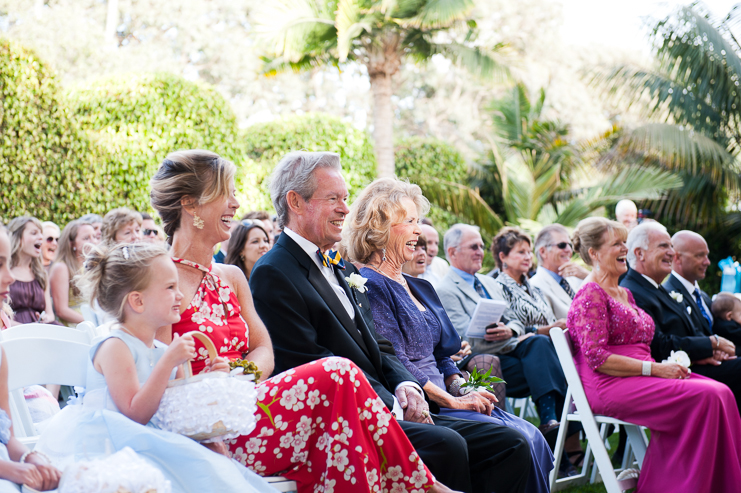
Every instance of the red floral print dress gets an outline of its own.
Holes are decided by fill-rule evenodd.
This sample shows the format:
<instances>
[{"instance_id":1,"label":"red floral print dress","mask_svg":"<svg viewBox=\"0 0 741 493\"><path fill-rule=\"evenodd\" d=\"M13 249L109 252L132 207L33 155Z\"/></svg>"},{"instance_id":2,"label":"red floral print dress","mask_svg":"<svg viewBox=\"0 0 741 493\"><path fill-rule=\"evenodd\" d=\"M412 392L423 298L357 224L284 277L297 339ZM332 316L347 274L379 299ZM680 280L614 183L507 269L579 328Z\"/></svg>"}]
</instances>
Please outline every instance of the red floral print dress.
<instances>
[{"instance_id":1,"label":"red floral print dress","mask_svg":"<svg viewBox=\"0 0 741 493\"><path fill-rule=\"evenodd\" d=\"M317 492L358 492L423 493L432 487L434 478L422 462L401 428L355 364L345 358L329 357L285 371L257 385L258 401L257 426L251 434L226 441L234 458L262 476L281 475L297 482L300 493ZM192 301L171 331L180 335L195 330L205 333L212 339L222 357L230 359L241 358L249 349L249 331L235 293L209 268L187 260L174 258L175 262L203 271L204 277ZM192 365L194 373L198 373L205 367L206 349L196 340L197 360Z\"/></svg>"}]
</instances>

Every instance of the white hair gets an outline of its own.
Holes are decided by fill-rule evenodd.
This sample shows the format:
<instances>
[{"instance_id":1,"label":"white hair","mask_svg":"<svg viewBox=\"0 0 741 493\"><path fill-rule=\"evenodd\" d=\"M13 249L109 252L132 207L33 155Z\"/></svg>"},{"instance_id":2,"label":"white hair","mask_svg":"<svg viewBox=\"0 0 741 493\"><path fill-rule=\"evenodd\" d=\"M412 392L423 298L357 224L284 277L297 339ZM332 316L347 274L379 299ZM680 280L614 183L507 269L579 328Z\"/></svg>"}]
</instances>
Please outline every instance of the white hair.
<instances>
[{"instance_id":1,"label":"white hair","mask_svg":"<svg viewBox=\"0 0 741 493\"><path fill-rule=\"evenodd\" d=\"M286 195L291 190L297 193L305 200L309 200L319 186L314 176L314 171L319 168L331 168L341 171L339 154L327 152L314 152L298 151L290 153L283 157L274 170L271 176L269 188L272 202L277 213L280 226L285 227L288 223L288 208Z\"/></svg>"},{"instance_id":2,"label":"white hair","mask_svg":"<svg viewBox=\"0 0 741 493\"><path fill-rule=\"evenodd\" d=\"M623 199L618 202L615 209L615 214L619 221L619 217L628 212L633 212L637 213L638 210L636 204L631 200L627 199Z\"/></svg>"},{"instance_id":3,"label":"white hair","mask_svg":"<svg viewBox=\"0 0 741 493\"><path fill-rule=\"evenodd\" d=\"M553 233L562 233L569 237L568 230L563 225L556 223L543 227L535 239L534 249L539 265L541 265L543 260L540 251L540 247L545 247L552 242Z\"/></svg>"},{"instance_id":4,"label":"white hair","mask_svg":"<svg viewBox=\"0 0 741 493\"><path fill-rule=\"evenodd\" d=\"M628 249L627 259L630 267L635 269L637 259L635 253L635 248L640 248L643 250L647 250L649 246L649 233L652 231L656 231L662 233L668 233L667 229L659 223L654 221L648 221L640 224L633 229L628 235L626 245Z\"/></svg>"},{"instance_id":5,"label":"white hair","mask_svg":"<svg viewBox=\"0 0 741 493\"><path fill-rule=\"evenodd\" d=\"M474 231L478 233L481 230L478 226L461 223L457 223L447 230L443 238L443 245L446 257L450 263L450 259L448 256L448 248L457 248L461 242L464 231Z\"/></svg>"}]
</instances>

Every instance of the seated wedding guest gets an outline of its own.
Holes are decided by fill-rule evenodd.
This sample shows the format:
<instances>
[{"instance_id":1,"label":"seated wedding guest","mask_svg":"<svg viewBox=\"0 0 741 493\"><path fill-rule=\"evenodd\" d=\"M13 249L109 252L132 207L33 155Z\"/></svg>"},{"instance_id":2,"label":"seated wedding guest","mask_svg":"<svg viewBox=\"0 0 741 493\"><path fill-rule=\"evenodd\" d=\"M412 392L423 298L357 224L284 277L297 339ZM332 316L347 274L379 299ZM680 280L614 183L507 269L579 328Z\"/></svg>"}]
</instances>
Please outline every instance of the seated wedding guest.
<instances>
[{"instance_id":1,"label":"seated wedding guest","mask_svg":"<svg viewBox=\"0 0 741 493\"><path fill-rule=\"evenodd\" d=\"M485 250L478 227L457 223L444 235L444 246L451 268L436 290L450 319L460 335L464 336L480 298L503 300L508 304L501 321L487 328L485 338L470 338L473 353L495 354L500 358L504 379L507 383L507 393L511 396L524 397L531 395L537 407L541 423L540 429L553 449L557 435L566 392L566 382L558 358L547 334L552 326L564 326L562 320L557 320L537 288L530 287L526 275L532 264L532 249L529 237L517 228L503 228L493 240L493 248L497 255L495 259L502 273L495 279L476 273L481 269ZM566 450L578 461L581 450L577 433L570 433Z\"/></svg>"},{"instance_id":2,"label":"seated wedding guest","mask_svg":"<svg viewBox=\"0 0 741 493\"><path fill-rule=\"evenodd\" d=\"M657 363L651 356L650 344L653 338L654 324L652 317L637 305L630 290L619 286L618 279L627 269L626 256L631 254L625 244L627 229L619 223L602 218L593 217L581 221L573 234L575 248L586 263L593 266L593 270L573 300L567 322L575 349L574 360L593 412L606 415L650 428L651 440L641 469L636 492L678 491L700 493L735 491L741 481L741 421L731 392L725 385L697 374L694 364L692 371L676 363ZM662 259L671 249L670 237L662 235L655 245ZM636 246L633 256L644 257L654 252ZM642 223L631 232L641 234Z\"/></svg>"},{"instance_id":3,"label":"seated wedding guest","mask_svg":"<svg viewBox=\"0 0 741 493\"><path fill-rule=\"evenodd\" d=\"M530 285L539 289L544 299L551 309L557 319L565 319L572 300L582 281L590 272L586 269L572 261L573 247L566 228L559 224L553 224L543 228L536 236L534 250L538 260L538 266L535 274L529 281Z\"/></svg>"},{"instance_id":4,"label":"seated wedding guest","mask_svg":"<svg viewBox=\"0 0 741 493\"><path fill-rule=\"evenodd\" d=\"M738 355L738 348L741 347L741 300L735 296L729 293L720 293L714 297L711 308L713 316L713 333L726 338L736 345L736 350Z\"/></svg>"},{"instance_id":5,"label":"seated wedding guest","mask_svg":"<svg viewBox=\"0 0 741 493\"><path fill-rule=\"evenodd\" d=\"M142 215L137 212L124 207L110 210L104 217L101 229L101 241L106 244L127 243L137 243L141 238Z\"/></svg>"},{"instance_id":6,"label":"seated wedding guest","mask_svg":"<svg viewBox=\"0 0 741 493\"><path fill-rule=\"evenodd\" d=\"M52 466L46 456L36 451L31 451L14 436L9 406L8 371L8 366L3 349L0 349L0 493L16 493L21 491L20 485L24 484L37 490L45 491L56 489L62 472ZM10 288L15 280L10 269L11 261L11 242L5 227L0 226L0 303L3 309L0 313L0 327L7 328L10 322L6 309Z\"/></svg>"},{"instance_id":7,"label":"seated wedding guest","mask_svg":"<svg viewBox=\"0 0 741 493\"><path fill-rule=\"evenodd\" d=\"M88 224L92 226L94 230L94 236L96 244L102 242L102 231L103 217L99 215L94 213L90 213L83 216L79 219L82 224Z\"/></svg>"},{"instance_id":8,"label":"seated wedding guest","mask_svg":"<svg viewBox=\"0 0 741 493\"><path fill-rule=\"evenodd\" d=\"M683 230L676 233L672 237L672 243L675 253L672 263L672 270L671 274L664 283L664 287L671 293L675 292L681 294L685 308L695 326L702 326L705 332L712 333L713 318L711 310L711 298L699 288L698 281L705 278L707 268L710 264L708 245L702 236L692 231Z\"/></svg>"},{"instance_id":9,"label":"seated wedding guest","mask_svg":"<svg viewBox=\"0 0 741 493\"><path fill-rule=\"evenodd\" d=\"M643 222L629 233L627 243L628 252L627 257L630 269L620 285L631 292L637 305L654 319L655 331L651 345L651 354L655 361L662 361L669 357L671 351L685 351L692 362L692 371L728 385L741 407L741 359L728 359L735 356L735 345L727 339L711 333L707 325L698 321L691 312L700 310L690 305L690 295L683 295L667 281L664 285L659 284L672 272L673 266L684 274L696 280L701 268L693 273L675 260L676 255L672 245L672 240L665 227L656 222ZM703 241L694 243L700 253L708 248Z\"/></svg>"},{"instance_id":10,"label":"seated wedding guest","mask_svg":"<svg viewBox=\"0 0 741 493\"><path fill-rule=\"evenodd\" d=\"M415 250L411 260L404 263L401 268L403 273L409 276L417 278L422 278L421 275L424 274L426 267L427 255L426 250L427 242L424 234L420 234L417 238L415 246Z\"/></svg>"},{"instance_id":11,"label":"seated wedding guest","mask_svg":"<svg viewBox=\"0 0 741 493\"><path fill-rule=\"evenodd\" d=\"M82 397L58 413L46 427L35 449L51 457L54 462L63 468L77 461L101 458L128 447L145 458L163 473L176 492L230 491L235 493L271 491L261 479L233 461L184 436L161 429L151 420L157 411L169 380L183 377L182 364L197 356L192 335L174 339L169 346L154 340L157 328L177 322L180 318L179 306L183 296L178 287L178 273L163 245L141 244L119 244L107 242L89 252L86 257L84 271L79 280L86 302L92 305L97 304L118 322L108 336L97 339L92 346L87 364L87 381ZM227 361L219 357L209 362L208 371L230 372Z\"/></svg>"},{"instance_id":12,"label":"seated wedding guest","mask_svg":"<svg viewBox=\"0 0 741 493\"><path fill-rule=\"evenodd\" d=\"M616 203L615 214L617 221L624 225L629 232L638 225L637 219L638 211L636 204L632 200L624 199Z\"/></svg>"},{"instance_id":13,"label":"seated wedding guest","mask_svg":"<svg viewBox=\"0 0 741 493\"><path fill-rule=\"evenodd\" d=\"M245 275L246 279L249 280L252 269L257 261L270 250L270 244L268 234L265 230L263 222L259 220L247 219L243 219L235 228L231 229L231 236L229 240L229 246L230 250L225 259L224 264L234 265L240 268Z\"/></svg>"},{"instance_id":14,"label":"seated wedding guest","mask_svg":"<svg viewBox=\"0 0 741 493\"><path fill-rule=\"evenodd\" d=\"M60 228L54 223L50 221L41 222L44 241L42 245L42 263L48 275L52 264L55 260L56 255L56 251L58 247L59 238L61 234Z\"/></svg>"},{"instance_id":15,"label":"seated wedding guest","mask_svg":"<svg viewBox=\"0 0 741 493\"><path fill-rule=\"evenodd\" d=\"M450 357L461 349L460 337L450 322L430 282L402 274L402 266L414 260L417 254L411 251L411 246L419 246L421 231L418 218L429 210L429 203L418 187L389 177L372 182L355 201L347 218L348 225L342 235L349 257L366 265L360 272L365 278L376 331L392 343L398 359L415 377L431 400L438 405L440 414L506 426L520 431L529 441L532 461L526 492L549 492L549 473L553 466L553 456L544 438L535 426L494 406L496 397L487 390L465 389L466 379Z\"/></svg>"},{"instance_id":16,"label":"seated wedding guest","mask_svg":"<svg viewBox=\"0 0 741 493\"><path fill-rule=\"evenodd\" d=\"M55 321L50 292L48 278L41 259L44 240L42 224L38 219L28 216L22 216L13 219L8 226L11 243L11 270L16 281L11 285L9 294L11 307L14 313L14 321L20 324L39 322L44 323L51 323Z\"/></svg>"},{"instance_id":17,"label":"seated wedding guest","mask_svg":"<svg viewBox=\"0 0 741 493\"><path fill-rule=\"evenodd\" d=\"M141 229L141 241L149 243L158 243L161 241L159 237L159 231L154 220L151 215L145 212L141 212L140 214L142 218Z\"/></svg>"},{"instance_id":18,"label":"seated wedding guest","mask_svg":"<svg viewBox=\"0 0 741 493\"><path fill-rule=\"evenodd\" d=\"M273 222L268 212L264 211L250 211L242 216L241 220L258 220L263 222L264 229L268 235L270 239L270 246L272 249L273 242L272 238L274 237L274 229Z\"/></svg>"},{"instance_id":19,"label":"seated wedding guest","mask_svg":"<svg viewBox=\"0 0 741 493\"><path fill-rule=\"evenodd\" d=\"M234 164L209 151L191 150L171 153L164 160L151 182L151 203L160 215L171 249L183 294L178 321L163 327L156 338L168 343L177 334L199 329L216 343L221 356L229 360L249 359L263 372L262 381L258 385L258 425L251 434L226 441L233 458L262 475L280 474L297 482L300 493L324 490L363 492L419 489L442 492L450 491L435 481L390 413L385 408L359 368L349 360L325 355L270 378L274 365L271 341L265 326L256 312L245 276L236 266L214 263L212 257L213 247L229 238L232 219L239 205L235 197ZM206 366L203 345L196 343L198 358L192 364L194 373L200 373ZM301 305L299 294L281 311L294 312ZM282 297L278 289L269 288L265 295ZM280 330L291 333L294 325L282 324ZM278 283L290 283L282 278Z\"/></svg>"},{"instance_id":20,"label":"seated wedding guest","mask_svg":"<svg viewBox=\"0 0 741 493\"><path fill-rule=\"evenodd\" d=\"M420 277L429 281L435 287L447 273L449 266L447 262L438 256L439 248L439 233L432 225L422 223L420 227L427 240L427 259L426 268L424 274Z\"/></svg>"},{"instance_id":21,"label":"seated wedding guest","mask_svg":"<svg viewBox=\"0 0 741 493\"><path fill-rule=\"evenodd\" d=\"M518 431L499 425L459 419L430 413L422 391L415 378L396 357L391 343L376 333L369 302L365 296L362 277L357 275L351 262L344 262L332 248L342 237L342 227L349 210L347 206L348 190L342 174L339 155L326 152L292 152L283 157L273 172L270 183L271 198L284 229L279 241L254 267L250 281L257 311L267 327L276 353L276 366L279 371L333 356L345 356L360 368L388 410L392 410L398 422L427 466L441 483L456 490L490 492L524 491L530 468L530 452L526 439Z\"/></svg>"},{"instance_id":22,"label":"seated wedding guest","mask_svg":"<svg viewBox=\"0 0 741 493\"><path fill-rule=\"evenodd\" d=\"M94 230L92 225L76 220L67 224L61 234L57 254L57 258L50 271L49 281L54 310L59 321L68 326L73 327L84 321L80 307L83 302L79 290L72 281L73 277L79 273L84 259L86 245L97 243Z\"/></svg>"}]
</instances>

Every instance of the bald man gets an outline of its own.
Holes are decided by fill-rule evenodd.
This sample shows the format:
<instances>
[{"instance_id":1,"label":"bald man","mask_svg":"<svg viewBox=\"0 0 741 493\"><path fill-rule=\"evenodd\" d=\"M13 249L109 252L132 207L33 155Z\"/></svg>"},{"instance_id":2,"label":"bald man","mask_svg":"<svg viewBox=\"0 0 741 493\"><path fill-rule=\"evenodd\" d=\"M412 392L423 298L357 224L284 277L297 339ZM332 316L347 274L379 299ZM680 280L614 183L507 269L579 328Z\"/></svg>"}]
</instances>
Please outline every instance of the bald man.
<instances>
[{"instance_id":1,"label":"bald man","mask_svg":"<svg viewBox=\"0 0 741 493\"><path fill-rule=\"evenodd\" d=\"M637 218L638 210L636 204L631 200L625 199L618 202L615 210L616 220L621 223L630 231L637 225Z\"/></svg>"}]
</instances>

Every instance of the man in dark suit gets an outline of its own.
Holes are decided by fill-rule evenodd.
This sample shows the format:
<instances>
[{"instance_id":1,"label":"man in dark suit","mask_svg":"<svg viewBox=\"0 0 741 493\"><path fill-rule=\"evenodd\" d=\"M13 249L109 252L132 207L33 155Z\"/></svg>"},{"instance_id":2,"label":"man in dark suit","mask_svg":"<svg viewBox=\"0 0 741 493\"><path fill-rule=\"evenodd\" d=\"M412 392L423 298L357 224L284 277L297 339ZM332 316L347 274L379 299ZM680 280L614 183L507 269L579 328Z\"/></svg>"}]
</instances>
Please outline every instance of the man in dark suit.
<instances>
[{"instance_id":1,"label":"man in dark suit","mask_svg":"<svg viewBox=\"0 0 741 493\"><path fill-rule=\"evenodd\" d=\"M394 410L402 428L426 464L439 481L451 488L466 491L524 491L530 466L530 450L524 437L515 430L490 424L431 415L418 383L397 359L389 342L381 338L366 321L363 312L369 308L348 285L336 258L323 257L341 237L342 224L349 210L346 203L348 194L337 154L297 152L283 158L272 175L270 188L273 202L284 230L274 248L257 262L250 276L250 284L257 311L270 333L274 348L277 373L327 356L344 356L358 365L388 408Z\"/></svg>"},{"instance_id":2,"label":"man in dark suit","mask_svg":"<svg viewBox=\"0 0 741 493\"><path fill-rule=\"evenodd\" d=\"M676 254L672 244L672 239L664 227L657 222L644 222L631 231L628 237L628 259L631 269L619 285L631 291L638 306L653 317L656 328L651 347L653 357L657 362L666 359L672 351L684 350L692 362L692 371L724 383L730 387L736 397L737 403L741 403L741 359L728 359L735 354L735 346L728 340L711 334L708 327L691 317L691 312L698 309L690 304L690 293L681 293L671 280L664 284L659 284L672 272Z\"/></svg>"}]
</instances>

